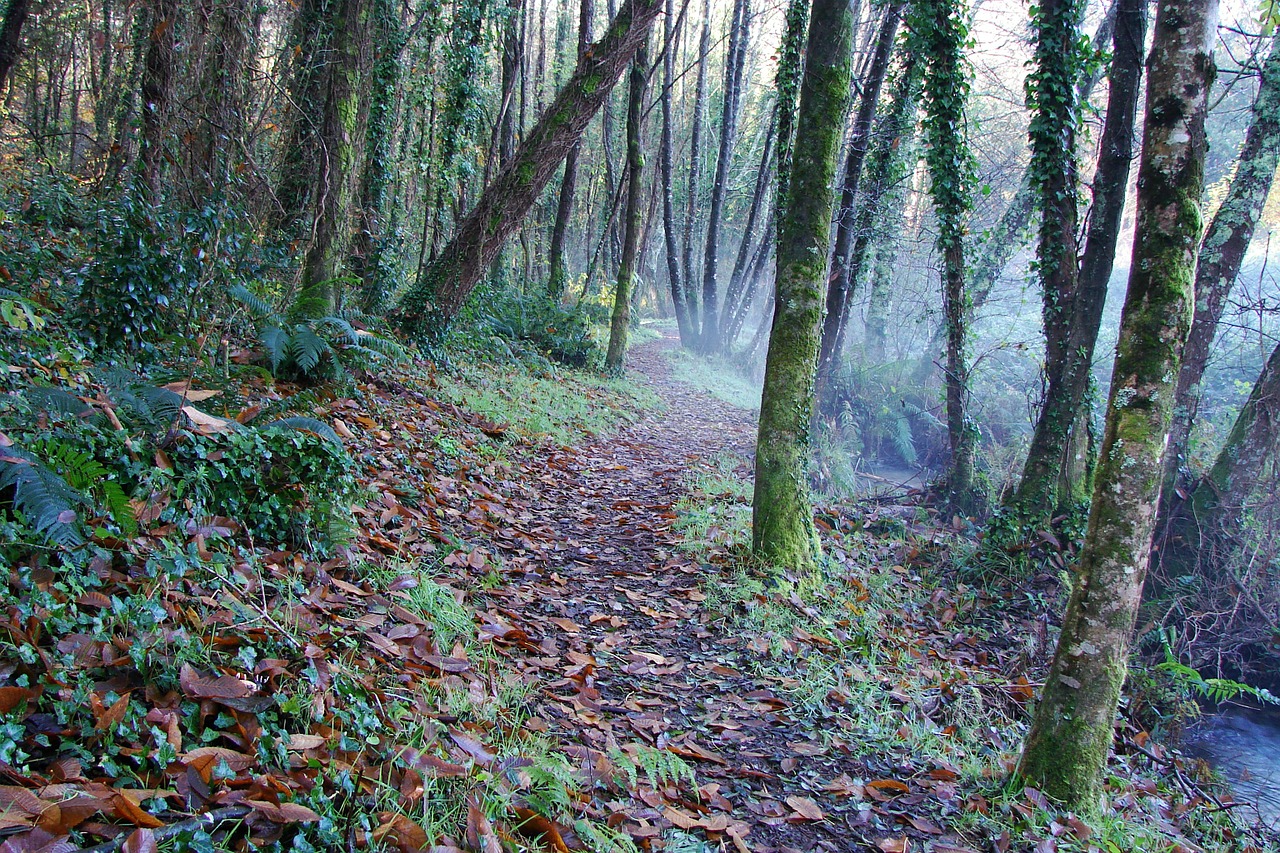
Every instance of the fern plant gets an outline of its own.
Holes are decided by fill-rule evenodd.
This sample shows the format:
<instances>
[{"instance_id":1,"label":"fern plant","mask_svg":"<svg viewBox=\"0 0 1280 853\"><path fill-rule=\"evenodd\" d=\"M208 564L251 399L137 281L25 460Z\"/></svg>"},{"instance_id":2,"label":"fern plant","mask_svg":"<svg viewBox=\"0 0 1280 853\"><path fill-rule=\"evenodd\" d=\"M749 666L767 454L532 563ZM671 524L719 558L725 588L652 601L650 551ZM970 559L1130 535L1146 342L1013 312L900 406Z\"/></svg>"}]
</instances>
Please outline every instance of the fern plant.
<instances>
[{"instance_id":1,"label":"fern plant","mask_svg":"<svg viewBox=\"0 0 1280 853\"><path fill-rule=\"evenodd\" d=\"M657 788L669 784L687 783L694 792L698 788L695 770L679 756L668 750L658 749L641 744L628 745L627 750L616 748L609 753L609 758L625 777L629 788L636 788L642 772L650 787Z\"/></svg>"},{"instance_id":2,"label":"fern plant","mask_svg":"<svg viewBox=\"0 0 1280 853\"><path fill-rule=\"evenodd\" d=\"M1205 677L1196 669L1178 660L1173 648L1177 641L1177 628L1170 626L1159 633L1166 659L1155 668L1167 674L1184 688L1199 695L1216 704L1239 698L1244 696L1266 704L1280 704L1280 700L1267 689L1220 677Z\"/></svg>"},{"instance_id":3,"label":"fern plant","mask_svg":"<svg viewBox=\"0 0 1280 853\"><path fill-rule=\"evenodd\" d=\"M386 360L397 361L407 359L407 352L396 341L356 326L368 324L373 320L354 311L317 318L287 318L281 315L265 300L239 284L230 288L229 294L244 306L254 321L267 356L272 374L281 377L320 381L345 378L352 369L369 369Z\"/></svg>"},{"instance_id":4,"label":"fern plant","mask_svg":"<svg viewBox=\"0 0 1280 853\"><path fill-rule=\"evenodd\" d=\"M85 450L50 435L38 440L29 451L13 445L0 451L0 490L13 489L12 507L24 516L35 532L61 547L71 549L84 544L86 538L81 519L81 510L100 508L128 537L137 534L136 515L122 486L112 478L112 473Z\"/></svg>"}]
</instances>

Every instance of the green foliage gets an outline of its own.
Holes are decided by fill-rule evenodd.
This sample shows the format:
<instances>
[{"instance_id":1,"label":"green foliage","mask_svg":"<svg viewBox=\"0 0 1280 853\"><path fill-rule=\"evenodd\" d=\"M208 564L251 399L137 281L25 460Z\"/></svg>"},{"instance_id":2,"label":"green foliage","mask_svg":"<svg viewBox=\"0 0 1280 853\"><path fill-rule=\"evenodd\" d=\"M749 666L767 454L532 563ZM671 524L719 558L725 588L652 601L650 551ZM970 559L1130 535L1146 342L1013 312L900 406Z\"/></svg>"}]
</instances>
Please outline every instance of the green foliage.
<instances>
[{"instance_id":1,"label":"green foliage","mask_svg":"<svg viewBox=\"0 0 1280 853\"><path fill-rule=\"evenodd\" d=\"M691 790L697 790L696 774L692 767L680 757L669 750L653 748L643 744L631 744L624 749L616 748L609 752L609 758L625 777L629 788L636 788L642 773L649 787L658 788L671 784L676 785L687 784Z\"/></svg>"},{"instance_id":2,"label":"green foliage","mask_svg":"<svg viewBox=\"0 0 1280 853\"><path fill-rule=\"evenodd\" d=\"M408 353L396 341L363 328L373 320L355 311L316 318L297 317L291 320L276 312L270 302L254 293L241 283L229 288L229 295L245 307L253 318L273 374L278 377L314 381L329 381L347 378L352 370L369 370L385 360L400 361L407 359Z\"/></svg>"},{"instance_id":3,"label":"green foliage","mask_svg":"<svg viewBox=\"0 0 1280 853\"><path fill-rule=\"evenodd\" d=\"M923 63L923 127L926 144L924 155L931 179L930 188L939 222L938 246L942 251L963 241L966 216L972 206L972 189L975 173L975 162L966 138L965 108L970 88L970 74L964 52L968 37L966 12L957 0L927 0L911 4L907 19L907 51Z\"/></svg>"},{"instance_id":4,"label":"green foliage","mask_svg":"<svg viewBox=\"0 0 1280 853\"><path fill-rule=\"evenodd\" d=\"M600 368L603 363L603 351L592 333L590 318L586 313L576 308L565 307L540 295L524 296L510 292L490 295L476 319L480 332L501 339L513 355L532 355L572 367L585 368Z\"/></svg>"},{"instance_id":5,"label":"green foliage","mask_svg":"<svg viewBox=\"0 0 1280 853\"><path fill-rule=\"evenodd\" d=\"M192 435L172 452L183 489L206 515L226 517L242 525L255 540L265 543L295 545L310 544L321 549L331 547L341 526L334 524L348 510L344 505L354 489L351 459L326 425L308 419L292 418L253 428L244 428L213 436Z\"/></svg>"},{"instance_id":6,"label":"green foliage","mask_svg":"<svg viewBox=\"0 0 1280 853\"><path fill-rule=\"evenodd\" d=\"M1229 679L1217 677L1205 677L1196 669L1179 661L1173 649L1177 642L1177 629L1171 625L1158 632L1165 658L1155 669L1170 676L1187 691L1194 692L1214 703L1220 703L1242 697L1246 697L1268 704L1280 704L1280 699L1267 690Z\"/></svg>"}]
</instances>

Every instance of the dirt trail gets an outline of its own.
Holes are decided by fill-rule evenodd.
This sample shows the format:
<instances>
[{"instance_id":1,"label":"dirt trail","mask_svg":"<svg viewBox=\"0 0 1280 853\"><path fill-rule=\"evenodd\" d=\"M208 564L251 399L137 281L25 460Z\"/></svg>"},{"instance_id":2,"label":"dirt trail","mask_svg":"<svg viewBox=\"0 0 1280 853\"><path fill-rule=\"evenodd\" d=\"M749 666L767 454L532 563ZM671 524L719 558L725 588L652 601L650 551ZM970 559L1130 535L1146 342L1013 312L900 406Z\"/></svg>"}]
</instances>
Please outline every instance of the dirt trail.
<instances>
[{"instance_id":1,"label":"dirt trail","mask_svg":"<svg viewBox=\"0 0 1280 853\"><path fill-rule=\"evenodd\" d=\"M672 750L694 765L706 796L701 804L651 797L651 802L626 804L627 815L650 825L653 835L672 825L720 839L723 849L764 851L865 849L849 836L865 813L846 812L821 788L842 772L858 772L848 759L831 753L787 717L787 704L766 685L746 676L743 661L754 655L749 637L724 635L731 626L703 610L701 587L718 568L696 564L677 548L673 506L686 489L689 476L724 451L750 453L755 439L754 414L733 407L673 378L662 352L675 344L669 339L637 347L630 360L668 407L610 438L555 452L547 461L535 510L542 523L538 536L547 543L526 574L495 593L500 612L513 616L546 653L572 663L541 697L535 726L543 726L558 740L594 750L638 742Z\"/></svg>"}]
</instances>

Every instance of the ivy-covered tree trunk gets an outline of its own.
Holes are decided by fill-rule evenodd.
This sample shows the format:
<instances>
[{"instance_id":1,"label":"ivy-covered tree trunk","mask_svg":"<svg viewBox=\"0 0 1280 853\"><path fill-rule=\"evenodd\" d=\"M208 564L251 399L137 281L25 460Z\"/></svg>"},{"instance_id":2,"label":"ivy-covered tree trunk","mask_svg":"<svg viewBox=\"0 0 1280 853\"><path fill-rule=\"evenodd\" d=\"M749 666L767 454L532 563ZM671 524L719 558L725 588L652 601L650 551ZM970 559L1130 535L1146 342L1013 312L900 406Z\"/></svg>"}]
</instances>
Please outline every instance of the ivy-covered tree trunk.
<instances>
[{"instance_id":1,"label":"ivy-covered tree trunk","mask_svg":"<svg viewBox=\"0 0 1280 853\"><path fill-rule=\"evenodd\" d=\"M164 161L163 146L168 125L174 86L174 57L177 40L177 18L179 10L177 0L153 0L149 5L150 13L147 50L141 88L142 104L142 130L138 166L139 176L152 199L158 199L160 191L160 173Z\"/></svg>"},{"instance_id":2,"label":"ivy-covered tree trunk","mask_svg":"<svg viewBox=\"0 0 1280 853\"><path fill-rule=\"evenodd\" d=\"M1200 399L1200 384L1207 366L1210 348L1272 185L1280 157L1280 31L1272 39L1270 52L1263 66L1259 88L1252 106L1251 120L1228 193L1205 234L1197 270L1195 313L1178 379L1174 413L1164 471L1165 503L1171 500L1178 469L1185 463L1190 434Z\"/></svg>"},{"instance_id":3,"label":"ivy-covered tree trunk","mask_svg":"<svg viewBox=\"0 0 1280 853\"><path fill-rule=\"evenodd\" d=\"M857 237L858 216L855 207L881 90L889 69L904 2L896 0L885 9L871 63L862 84L845 163L844 179L837 215L836 236L833 254L834 275L828 288L817 372L817 401L821 408L827 395L824 391L838 362L848 321L849 304L859 271L852 266L856 261L860 266L865 256L854 258L853 247Z\"/></svg>"},{"instance_id":4,"label":"ivy-covered tree trunk","mask_svg":"<svg viewBox=\"0 0 1280 853\"><path fill-rule=\"evenodd\" d=\"M325 98L319 131L321 154L315 165L315 207L310 238L304 257L300 290L292 311L299 316L317 317L332 313L341 296L337 279L349 245L351 212L355 198L365 119L368 113L364 100L371 48L369 34L370 0L340 0L333 8L335 17L331 24L332 50L325 68Z\"/></svg>"},{"instance_id":5,"label":"ivy-covered tree trunk","mask_svg":"<svg viewBox=\"0 0 1280 853\"><path fill-rule=\"evenodd\" d=\"M909 17L909 47L923 64L923 123L931 193L938 222L937 246L942 258L943 311L946 342L946 420L952 458L947 476L948 501L956 511L967 513L977 510L978 496L974 479L976 430L968 415L969 384L966 345L970 312L965 293L964 232L972 202L973 160L965 134L964 112L969 90L968 72L963 52L967 36L964 11L955 0L922 0L914 6Z\"/></svg>"},{"instance_id":6,"label":"ivy-covered tree trunk","mask_svg":"<svg viewBox=\"0 0 1280 853\"><path fill-rule=\"evenodd\" d=\"M1041 525L1074 496L1059 494L1064 458L1089 388L1093 357L1115 255L1131 161L1145 31L1145 12L1143 0L1117 0L1114 45L1109 76L1110 90L1094 183L1094 201L1085 253L1077 268L1074 130L1078 117L1076 105L1063 99L1076 88L1074 80L1086 59L1079 45L1079 28L1084 6L1076 0L1053 0L1042 5L1037 19L1041 37L1036 53L1039 66L1027 93L1037 113L1031 122L1035 151L1029 173L1038 191L1041 225L1038 265L1042 283L1046 349L1047 394L1037 420L1022 477L1009 505L1024 524Z\"/></svg>"},{"instance_id":7,"label":"ivy-covered tree trunk","mask_svg":"<svg viewBox=\"0 0 1280 853\"><path fill-rule=\"evenodd\" d=\"M200 194L222 191L231 177L231 166L238 153L237 148L243 141L245 106L248 79L246 69L250 62L252 5L249 0L231 0L203 11L205 24L203 69L194 100L195 128L189 136L191 142L186 151L186 162L191 178L198 183L193 189Z\"/></svg>"},{"instance_id":8,"label":"ivy-covered tree trunk","mask_svg":"<svg viewBox=\"0 0 1280 853\"><path fill-rule=\"evenodd\" d=\"M630 77L627 120L627 179L628 183L623 242L611 319L610 337L606 355L606 370L613 373L621 373L625 359L630 321L630 310L633 281L636 268L640 232L642 227L640 198L642 193L643 145L642 132L644 103L647 85L648 57L647 44L642 44L633 61Z\"/></svg>"},{"instance_id":9,"label":"ivy-covered tree trunk","mask_svg":"<svg viewBox=\"0 0 1280 853\"><path fill-rule=\"evenodd\" d=\"M785 21L785 28L779 52L779 61L775 84L778 100L776 155L777 159L776 171L777 177L775 226L780 226L783 209L789 199L791 166L796 128L796 113L805 61L805 47L809 24L810 0L790 0Z\"/></svg>"},{"instance_id":10,"label":"ivy-covered tree trunk","mask_svg":"<svg viewBox=\"0 0 1280 853\"><path fill-rule=\"evenodd\" d=\"M821 551L814 523L807 473L813 392L833 206L833 185L844 123L849 106L852 65L853 14L850 0L813 0L800 98L788 198L779 215L776 278L776 307L769 341L757 439L753 509L753 549L766 560L801 573L815 571Z\"/></svg>"},{"instance_id":11,"label":"ivy-covered tree trunk","mask_svg":"<svg viewBox=\"0 0 1280 853\"><path fill-rule=\"evenodd\" d=\"M558 301L562 295L567 281L567 269L565 261L565 247L576 189L580 145L575 145L566 157L549 251L549 269L547 291L549 298ZM590 46L591 26L594 14L593 0L581 0L580 7L577 58L581 58Z\"/></svg>"},{"instance_id":12,"label":"ivy-covered tree trunk","mask_svg":"<svg viewBox=\"0 0 1280 853\"><path fill-rule=\"evenodd\" d=\"M675 211L673 166L674 156L674 132L672 103L675 74L674 68L677 33L674 18L674 0L665 0L663 66L663 86L660 97L662 123L659 161L662 198L664 235L669 287L681 342L686 347L692 347L695 335L685 294L686 290L678 239L678 228Z\"/></svg>"},{"instance_id":13,"label":"ivy-covered tree trunk","mask_svg":"<svg viewBox=\"0 0 1280 853\"><path fill-rule=\"evenodd\" d=\"M706 240L704 246L700 348L705 354L720 350L720 331L718 266L720 234L734 146L736 141L743 72L748 39L749 0L735 0L726 58L719 145L710 201Z\"/></svg>"},{"instance_id":14,"label":"ivy-covered tree trunk","mask_svg":"<svg viewBox=\"0 0 1280 853\"><path fill-rule=\"evenodd\" d=\"M380 313L386 306L391 284L387 270L384 218L386 197L391 181L391 148L397 116L397 91L401 75L401 54L405 41L404 27L399 17L399 10L393 0L373 0L370 11L373 54L363 168L361 172L357 211L358 221L348 265L353 276L361 282L360 304L363 311L370 314Z\"/></svg>"},{"instance_id":15,"label":"ivy-covered tree trunk","mask_svg":"<svg viewBox=\"0 0 1280 853\"><path fill-rule=\"evenodd\" d=\"M1194 269L1201 224L1199 207L1206 145L1204 123L1213 64L1209 49L1215 34L1216 0L1160 0L1155 26L1154 46L1150 61L1144 141L1140 165L1136 234L1126 301L1122 316L1105 431L1087 531L1054 659L1024 749L1018 772L1028 782L1073 810L1096 814L1132 634L1150 550L1161 476L1161 458L1172 412L1172 399L1182 347L1191 319Z\"/></svg>"},{"instance_id":16,"label":"ivy-covered tree trunk","mask_svg":"<svg viewBox=\"0 0 1280 853\"><path fill-rule=\"evenodd\" d=\"M454 319L503 243L530 210L566 155L578 140L645 39L662 6L662 0L626 0L604 34L580 60L572 76L542 116L457 228L456 234L427 267L421 280L405 294L397 310L407 331L440 333Z\"/></svg>"}]
</instances>

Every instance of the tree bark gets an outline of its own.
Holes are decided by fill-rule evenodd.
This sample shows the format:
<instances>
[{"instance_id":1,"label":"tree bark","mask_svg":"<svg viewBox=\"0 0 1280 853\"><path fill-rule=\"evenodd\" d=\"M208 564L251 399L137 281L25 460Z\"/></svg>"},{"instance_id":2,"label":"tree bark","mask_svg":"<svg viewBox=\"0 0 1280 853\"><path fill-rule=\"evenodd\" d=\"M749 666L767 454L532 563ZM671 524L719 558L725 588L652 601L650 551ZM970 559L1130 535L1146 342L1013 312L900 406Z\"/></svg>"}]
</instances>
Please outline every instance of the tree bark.
<instances>
[{"instance_id":1,"label":"tree bark","mask_svg":"<svg viewBox=\"0 0 1280 853\"><path fill-rule=\"evenodd\" d=\"M1183 343L1191 318L1195 256L1201 228L1200 206L1206 145L1204 122L1213 67L1210 46L1215 33L1216 0L1161 0L1155 21L1154 48L1150 59L1144 142L1140 166L1136 237L1088 528L1053 663L1024 748L1018 772L1028 782L1071 809L1090 814L1099 812L1101 787L1150 549L1161 478L1161 456L1172 412L1174 387Z\"/></svg>"},{"instance_id":2,"label":"tree bark","mask_svg":"<svg viewBox=\"0 0 1280 853\"><path fill-rule=\"evenodd\" d=\"M29 13L30 0L10 0L0 27L0 86L7 81L19 54L21 43L21 32Z\"/></svg>"},{"instance_id":3,"label":"tree bark","mask_svg":"<svg viewBox=\"0 0 1280 853\"><path fill-rule=\"evenodd\" d=\"M174 58L178 9L177 0L153 0L151 7L150 30L141 90L142 100L142 140L138 166L140 177L152 200L158 200L160 191L160 174L163 161L163 146L168 124L173 91Z\"/></svg>"},{"instance_id":4,"label":"tree bark","mask_svg":"<svg viewBox=\"0 0 1280 853\"><path fill-rule=\"evenodd\" d=\"M1077 268L1075 241L1075 210L1074 165L1070 168L1071 184L1056 177L1069 171L1048 151L1032 172L1048 172L1039 187L1041 215L1041 260L1046 348L1047 393L1036 424L1021 480L1009 504L1025 525L1042 525L1072 496L1059 494L1060 477L1067 448L1090 383L1093 357L1117 245L1131 160L1145 36L1145 0L1117 0L1107 113L1101 139L1093 196L1094 203L1084 257ZM1057 58L1067 49L1062 43L1048 43L1042 49L1047 56ZM1040 97L1056 101L1061 92L1043 92ZM1059 26L1059 36L1068 27Z\"/></svg>"},{"instance_id":5,"label":"tree bark","mask_svg":"<svg viewBox=\"0 0 1280 853\"><path fill-rule=\"evenodd\" d=\"M964 111L969 89L963 54L966 37L962 13L953 0L930 0L912 10L910 47L924 64L924 132L929 151L926 158L930 174L930 189L938 222L937 246L943 260L942 279L944 327L946 338L946 419L952 458L947 476L948 502L956 512L968 514L978 510L979 497L974 480L976 429L968 416L969 374L965 350L970 312L966 301L964 271L964 230L971 206L972 158L964 131Z\"/></svg>"},{"instance_id":6,"label":"tree bark","mask_svg":"<svg viewBox=\"0 0 1280 853\"><path fill-rule=\"evenodd\" d=\"M690 158L687 187L687 205L684 226L683 255L683 268L687 277L685 292L695 346L700 336L700 319L701 315L699 294L694 277L695 230L699 208L702 164L702 138L705 121L706 104L708 99L706 70L711 40L711 11L710 0L705 0L703 14L703 25L698 47L697 67L691 137Z\"/></svg>"},{"instance_id":7,"label":"tree bark","mask_svg":"<svg viewBox=\"0 0 1280 853\"><path fill-rule=\"evenodd\" d=\"M721 222L736 138L743 70L748 32L749 0L735 0L733 18L730 28L726 60L719 146L712 190L704 251L700 348L705 354L720 350L720 331L718 265Z\"/></svg>"},{"instance_id":8,"label":"tree bark","mask_svg":"<svg viewBox=\"0 0 1280 853\"><path fill-rule=\"evenodd\" d=\"M627 149L628 183L624 238L617 279L609 342L605 362L606 370L613 373L621 373L625 359L630 321L630 303L641 228L641 203L643 155L642 125L648 66L647 45L642 43L632 63L628 103L627 130Z\"/></svg>"},{"instance_id":9,"label":"tree bark","mask_svg":"<svg viewBox=\"0 0 1280 853\"><path fill-rule=\"evenodd\" d=\"M862 86L846 159L844 181L837 216L836 236L832 262L836 271L827 292L826 307L817 373L817 397L820 407L826 395L823 388L829 383L841 350L848 321L848 307L859 270L853 268L852 250L857 235L857 212L855 207L881 90L888 73L904 2L896 0L885 10L872 59ZM861 265L863 256L855 259Z\"/></svg>"},{"instance_id":10,"label":"tree bark","mask_svg":"<svg viewBox=\"0 0 1280 853\"><path fill-rule=\"evenodd\" d=\"M675 45L678 38L674 17L674 0L665 0L663 68L663 88L660 97L662 125L659 162L662 197L664 235L669 287L682 346L692 348L695 335L686 298L684 271L681 266L674 198L674 121L672 111L673 88L675 83L674 63L675 59Z\"/></svg>"},{"instance_id":11,"label":"tree bark","mask_svg":"<svg viewBox=\"0 0 1280 853\"><path fill-rule=\"evenodd\" d=\"M630 62L661 9L661 0L626 0L604 34L581 59L570 79L544 114L519 145L511 161L504 166L457 229L455 236L430 264L421 281L407 292L397 310L407 331L441 333L456 316L507 237L517 228L595 113L600 109L612 88Z\"/></svg>"},{"instance_id":12,"label":"tree bark","mask_svg":"<svg viewBox=\"0 0 1280 853\"><path fill-rule=\"evenodd\" d=\"M816 571L821 549L814 523L807 476L814 373L819 343L823 292L826 281L836 163L849 102L852 67L853 16L850 0L813 0L800 100L788 201L779 216L775 311L767 354L758 434L753 505L753 549L766 560L802 574Z\"/></svg>"},{"instance_id":13,"label":"tree bark","mask_svg":"<svg viewBox=\"0 0 1280 853\"><path fill-rule=\"evenodd\" d=\"M796 128L796 112L805 61L805 47L810 17L810 0L789 0L775 84L778 93L777 164L777 188L776 192L778 215L775 219L777 226L781 224L782 208L790 197L790 174Z\"/></svg>"},{"instance_id":14,"label":"tree bark","mask_svg":"<svg viewBox=\"0 0 1280 853\"><path fill-rule=\"evenodd\" d=\"M1164 469L1165 503L1171 500L1178 471L1185 462L1191 432L1200 399L1200 384L1207 366L1211 345L1273 182L1280 156L1280 32L1272 38L1270 53L1263 66L1259 88L1252 107L1251 121L1228 194L1209 226L1202 245L1196 279L1196 300L1195 313L1178 379L1174 415Z\"/></svg>"},{"instance_id":15,"label":"tree bark","mask_svg":"<svg viewBox=\"0 0 1280 853\"><path fill-rule=\"evenodd\" d=\"M334 17L330 25L332 48L324 69L325 98L319 131L321 154L316 164L315 183L317 193L311 236L304 258L300 290L292 310L296 315L314 317L330 315L340 301L340 287L337 280L349 243L351 210L355 196L366 110L363 105L370 52L368 0L340 0L333 9Z\"/></svg>"},{"instance_id":16,"label":"tree bark","mask_svg":"<svg viewBox=\"0 0 1280 853\"><path fill-rule=\"evenodd\" d=\"M567 279L567 269L565 261L565 246L576 188L580 144L574 146L566 156L555 221L553 227L549 252L549 270L547 290L549 298L558 302L563 293ZM593 0L581 0L580 7L577 56L580 60L590 45L591 25L594 13Z\"/></svg>"}]
</instances>

